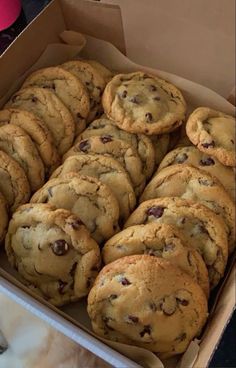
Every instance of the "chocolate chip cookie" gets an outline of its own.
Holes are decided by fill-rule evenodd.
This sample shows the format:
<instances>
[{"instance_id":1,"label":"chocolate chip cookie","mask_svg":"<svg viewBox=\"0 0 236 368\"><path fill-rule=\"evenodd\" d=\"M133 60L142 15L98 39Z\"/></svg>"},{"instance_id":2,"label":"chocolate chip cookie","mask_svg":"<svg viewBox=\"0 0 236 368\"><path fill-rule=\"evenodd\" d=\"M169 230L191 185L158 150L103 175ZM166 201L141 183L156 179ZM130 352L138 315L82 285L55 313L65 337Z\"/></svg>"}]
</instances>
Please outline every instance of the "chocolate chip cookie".
<instances>
[{"instance_id":1,"label":"chocolate chip cookie","mask_svg":"<svg viewBox=\"0 0 236 368\"><path fill-rule=\"evenodd\" d=\"M16 109L6 109L0 111L0 126L7 124L13 124L18 126L24 130L28 134L35 145L45 166L45 173L47 174L52 172L59 165L60 159L59 155L53 143L52 135L45 124L35 115L27 111Z\"/></svg>"},{"instance_id":2,"label":"chocolate chip cookie","mask_svg":"<svg viewBox=\"0 0 236 368\"><path fill-rule=\"evenodd\" d=\"M168 166L175 164L189 164L193 166L201 169L216 177L222 184L233 200L235 197L235 177L233 169L229 167L223 165L214 157L208 155L200 151L192 145L188 147L180 147L175 149L167 154L159 165L158 172L162 169Z\"/></svg>"},{"instance_id":3,"label":"chocolate chip cookie","mask_svg":"<svg viewBox=\"0 0 236 368\"><path fill-rule=\"evenodd\" d=\"M87 295L92 285L100 267L100 254L98 245L91 237L79 217L64 209L58 209L48 204L29 204L19 207L13 216L10 222L5 242L5 246L9 262L27 282L28 286L42 295L47 300L51 303L58 306L67 303L75 301Z\"/></svg>"},{"instance_id":4,"label":"chocolate chip cookie","mask_svg":"<svg viewBox=\"0 0 236 368\"><path fill-rule=\"evenodd\" d=\"M177 266L190 275L203 289L208 298L209 292L209 281L207 269L203 260L199 252L192 248L186 246L187 243L180 231L173 226L165 224L154 223L150 223L145 225L135 225L123 230L108 240L105 244L102 251L104 263L107 264L112 262L122 257L138 254L146 254L165 259Z\"/></svg>"},{"instance_id":5,"label":"chocolate chip cookie","mask_svg":"<svg viewBox=\"0 0 236 368\"><path fill-rule=\"evenodd\" d=\"M125 221L136 205L136 198L129 176L120 163L116 160L110 157L99 155L89 155L77 154L73 156L69 156L61 166L52 174L51 178L61 177L70 172L75 172L79 174L94 177L98 179L112 190L119 204L119 208L121 221Z\"/></svg>"},{"instance_id":6,"label":"chocolate chip cookie","mask_svg":"<svg viewBox=\"0 0 236 368\"><path fill-rule=\"evenodd\" d=\"M208 207L224 220L227 226L227 230L229 247L229 251L231 254L235 247L235 208L234 203L223 187L218 181L217 179L204 171L189 165L183 165L172 165L163 169L156 175L154 177L146 187L140 199L141 202L154 198L165 197L179 197L199 202Z\"/></svg>"},{"instance_id":7,"label":"chocolate chip cookie","mask_svg":"<svg viewBox=\"0 0 236 368\"><path fill-rule=\"evenodd\" d=\"M90 111L88 116L87 121L90 122L95 118L97 114L100 114L101 110L101 98L103 91L105 87L105 81L98 71L92 65L81 60L70 61L65 63L60 66L68 71L78 78L83 83L87 90L90 98Z\"/></svg>"},{"instance_id":8,"label":"chocolate chip cookie","mask_svg":"<svg viewBox=\"0 0 236 368\"><path fill-rule=\"evenodd\" d=\"M53 137L55 145L61 155L65 153L71 146L74 139L75 125L73 118L70 112L60 99L49 89L37 87L29 87L20 90L13 95L6 106L7 108L11 107L29 111L38 116L47 126Z\"/></svg>"},{"instance_id":9,"label":"chocolate chip cookie","mask_svg":"<svg viewBox=\"0 0 236 368\"><path fill-rule=\"evenodd\" d=\"M19 127L13 124L8 124L0 127L0 149L9 155L13 159L17 161L24 171L29 181L30 187L33 192L42 186L44 182L44 166L37 150L33 142L25 131Z\"/></svg>"},{"instance_id":10,"label":"chocolate chip cookie","mask_svg":"<svg viewBox=\"0 0 236 368\"><path fill-rule=\"evenodd\" d=\"M142 72L136 72L134 73L116 75L107 85L103 93L102 102L104 110L107 116L116 122L120 128L133 133L156 134L160 134L172 131L182 124L182 120L185 118L186 108L186 103L180 91L172 84L155 76L149 75Z\"/></svg>"},{"instance_id":11,"label":"chocolate chip cookie","mask_svg":"<svg viewBox=\"0 0 236 368\"><path fill-rule=\"evenodd\" d=\"M112 340L141 347L157 353L160 358L164 359L184 352L192 340L200 334L207 318L207 299L200 286L187 274L166 260L146 255L135 255L122 258L105 266L99 274L88 296L88 311L92 324L93 330L100 336Z\"/></svg>"},{"instance_id":12,"label":"chocolate chip cookie","mask_svg":"<svg viewBox=\"0 0 236 368\"><path fill-rule=\"evenodd\" d=\"M4 238L7 230L8 222L8 213L7 202L3 194L0 191L0 211L1 215L0 220L0 246Z\"/></svg>"},{"instance_id":13,"label":"chocolate chip cookie","mask_svg":"<svg viewBox=\"0 0 236 368\"><path fill-rule=\"evenodd\" d=\"M57 67L50 67L38 70L30 75L23 84L23 88L33 86L40 87L48 89L57 95L69 110L73 117L75 122L76 134L80 133L85 129L86 125L86 119L89 113L90 106L89 97L88 93L83 83L71 73L64 69L60 67L56 66Z\"/></svg>"},{"instance_id":14,"label":"chocolate chip cookie","mask_svg":"<svg viewBox=\"0 0 236 368\"><path fill-rule=\"evenodd\" d=\"M180 229L187 240L188 245L198 250L202 256L208 269L211 288L215 287L223 276L228 256L228 252L227 229L225 224L222 219L211 210L203 205L195 202L176 197L166 197L164 198L152 199L144 202L134 211L125 224L125 228L133 225L144 224L151 222L165 223L173 225Z\"/></svg>"},{"instance_id":15,"label":"chocolate chip cookie","mask_svg":"<svg viewBox=\"0 0 236 368\"><path fill-rule=\"evenodd\" d=\"M201 151L217 158L222 164L235 167L236 166L235 145L236 122L234 117L206 107L198 107L189 117L186 126L186 132L191 142Z\"/></svg>"},{"instance_id":16,"label":"chocolate chip cookie","mask_svg":"<svg viewBox=\"0 0 236 368\"><path fill-rule=\"evenodd\" d=\"M86 176L75 173L68 173L62 177L49 180L40 190L35 193L31 199L31 203L48 203L57 207L66 209L79 216L90 232L92 237L100 244L116 233L119 229L118 221L119 217L119 207L116 199L109 187L93 177Z\"/></svg>"},{"instance_id":17,"label":"chocolate chip cookie","mask_svg":"<svg viewBox=\"0 0 236 368\"><path fill-rule=\"evenodd\" d=\"M139 195L142 191L145 185L145 177L142 170L142 163L137 151L129 144L122 140L113 138L109 135L104 135L102 136L93 136L79 142L75 145L63 156L63 160L70 156L74 155L78 153L93 154L98 154L114 158L121 163L121 164L128 173L130 177L135 190L136 195Z\"/></svg>"},{"instance_id":18,"label":"chocolate chip cookie","mask_svg":"<svg viewBox=\"0 0 236 368\"><path fill-rule=\"evenodd\" d=\"M27 202L30 196L30 188L28 180L24 171L17 161L12 158L7 154L3 151L0 150L0 191L4 196L7 202L9 208L13 213L18 206Z\"/></svg>"},{"instance_id":19,"label":"chocolate chip cookie","mask_svg":"<svg viewBox=\"0 0 236 368\"><path fill-rule=\"evenodd\" d=\"M132 134L118 128L109 118L103 117L92 122L82 134L76 139L75 143L90 137L93 136L101 136L105 135L110 136L113 138L121 139L129 144L136 149L142 162L144 175L148 178L150 178L152 174L154 169L155 159L155 153L153 145L151 141L148 137L143 134Z\"/></svg>"}]
</instances>

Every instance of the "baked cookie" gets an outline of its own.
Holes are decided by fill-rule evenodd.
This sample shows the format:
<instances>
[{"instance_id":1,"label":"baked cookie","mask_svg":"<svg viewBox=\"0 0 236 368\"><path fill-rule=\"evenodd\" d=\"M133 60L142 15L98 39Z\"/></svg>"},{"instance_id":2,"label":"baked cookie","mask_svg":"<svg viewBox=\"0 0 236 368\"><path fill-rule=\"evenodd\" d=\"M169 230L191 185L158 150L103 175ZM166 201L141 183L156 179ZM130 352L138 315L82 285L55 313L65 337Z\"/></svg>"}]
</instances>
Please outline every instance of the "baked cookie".
<instances>
[{"instance_id":1,"label":"baked cookie","mask_svg":"<svg viewBox=\"0 0 236 368\"><path fill-rule=\"evenodd\" d=\"M140 254L147 254L165 259L177 266L190 275L203 289L207 297L209 296L209 281L207 269L203 260L199 252L192 248L186 246L187 243L179 230L173 226L165 224L154 223L150 223L145 225L134 225L116 234L105 243L102 252L104 263L107 264L112 262L122 257Z\"/></svg>"},{"instance_id":2,"label":"baked cookie","mask_svg":"<svg viewBox=\"0 0 236 368\"><path fill-rule=\"evenodd\" d=\"M19 127L13 124L8 124L0 127L0 149L9 155L12 159L16 160L25 172L26 176L29 181L30 187L33 192L42 186L44 182L44 174L45 176L44 166L37 150L33 142L25 131Z\"/></svg>"},{"instance_id":3,"label":"baked cookie","mask_svg":"<svg viewBox=\"0 0 236 368\"><path fill-rule=\"evenodd\" d=\"M73 61L69 61L61 65L61 67L68 71L81 80L81 81L87 89L90 99L90 111L86 121L91 122L101 111L101 98L106 82L97 70L90 64L81 60L75 60Z\"/></svg>"},{"instance_id":4,"label":"baked cookie","mask_svg":"<svg viewBox=\"0 0 236 368\"><path fill-rule=\"evenodd\" d=\"M52 135L45 124L35 115L27 111L16 109L6 109L0 111L0 126L7 124L13 124L18 126L24 130L28 134L35 145L45 166L45 173L51 173L59 165L60 159L59 155L53 143Z\"/></svg>"},{"instance_id":5,"label":"baked cookie","mask_svg":"<svg viewBox=\"0 0 236 368\"><path fill-rule=\"evenodd\" d=\"M39 87L46 88L56 94L70 111L73 117L75 122L76 134L80 133L85 129L86 125L86 119L89 113L90 107L89 96L87 90L81 80L77 78L71 73L64 69L58 66L54 67L50 67L38 70L30 75L23 84L23 88L28 87L34 86Z\"/></svg>"},{"instance_id":6,"label":"baked cookie","mask_svg":"<svg viewBox=\"0 0 236 368\"><path fill-rule=\"evenodd\" d=\"M201 203L207 207L208 207L224 220L227 226L228 241L229 247L229 251L231 254L235 247L235 208L234 203L223 187L218 181L217 179L204 171L189 165L183 165L172 165L161 170L149 183L146 187L140 199L141 202L154 198L165 197L179 197Z\"/></svg>"},{"instance_id":7,"label":"baked cookie","mask_svg":"<svg viewBox=\"0 0 236 368\"><path fill-rule=\"evenodd\" d=\"M126 171L118 161L110 157L99 155L91 155L77 154L73 156L69 156L61 166L52 174L51 178L61 177L70 172L75 172L79 174L94 177L98 179L112 190L118 202L119 206L120 217L122 221L126 220L127 218L133 210L136 204L136 198L129 176Z\"/></svg>"},{"instance_id":8,"label":"baked cookie","mask_svg":"<svg viewBox=\"0 0 236 368\"><path fill-rule=\"evenodd\" d=\"M114 138L120 139L126 142L132 146L137 151L142 162L143 169L144 175L149 179L153 173L155 161L155 153L153 145L151 141L148 137L143 134L132 134L122 130L117 127L114 122L109 119L105 117L96 120L92 122L82 134L78 136L75 142L76 143L92 136L101 136L105 135L110 136Z\"/></svg>"},{"instance_id":9,"label":"baked cookie","mask_svg":"<svg viewBox=\"0 0 236 368\"><path fill-rule=\"evenodd\" d=\"M8 215L7 202L5 198L1 192L0 193L0 211L1 215L0 220L0 246L4 238L7 230L8 222Z\"/></svg>"},{"instance_id":10,"label":"baked cookie","mask_svg":"<svg viewBox=\"0 0 236 368\"><path fill-rule=\"evenodd\" d=\"M7 154L3 151L0 150L0 191L4 196L11 211L14 212L18 206L27 202L30 196L30 188L29 183L23 168L19 165L17 161L12 158Z\"/></svg>"},{"instance_id":11,"label":"baked cookie","mask_svg":"<svg viewBox=\"0 0 236 368\"><path fill-rule=\"evenodd\" d=\"M9 262L15 268L27 283L29 287L35 290L51 303L58 306L67 303L75 301L87 295L92 285L100 267L100 253L98 245L91 237L85 226L82 223L79 217L64 209L58 209L48 204L28 204L20 206L14 214L10 222L5 242L5 247Z\"/></svg>"},{"instance_id":12,"label":"baked cookie","mask_svg":"<svg viewBox=\"0 0 236 368\"><path fill-rule=\"evenodd\" d=\"M57 207L66 209L79 216L90 232L92 237L100 244L116 233L119 229L118 221L119 217L119 207L116 199L109 187L95 178L87 176L83 176L76 173L68 173L62 177L49 180L42 188L35 193L31 199L31 203L48 203Z\"/></svg>"},{"instance_id":13,"label":"baked cookie","mask_svg":"<svg viewBox=\"0 0 236 368\"><path fill-rule=\"evenodd\" d=\"M167 197L163 198L153 199L144 202L134 211L125 224L125 228L133 225L144 224L151 222L166 223L178 227L183 233L188 245L198 250L202 256L208 269L211 288L214 288L218 283L221 277L223 277L228 255L227 228L222 219L211 210L203 205L196 202L176 197Z\"/></svg>"},{"instance_id":14,"label":"baked cookie","mask_svg":"<svg viewBox=\"0 0 236 368\"><path fill-rule=\"evenodd\" d=\"M162 160L166 154L168 150L170 138L169 139L169 134L164 134L160 135L154 135L150 136L150 138L153 144L155 152L155 164L158 165Z\"/></svg>"},{"instance_id":15,"label":"baked cookie","mask_svg":"<svg viewBox=\"0 0 236 368\"><path fill-rule=\"evenodd\" d=\"M46 88L34 87L29 87L20 90L13 95L5 107L7 108L11 107L29 111L38 116L46 125L53 137L55 145L60 155L64 154L71 146L74 139L75 125L73 118L70 112L60 99L50 90Z\"/></svg>"},{"instance_id":16,"label":"baked cookie","mask_svg":"<svg viewBox=\"0 0 236 368\"><path fill-rule=\"evenodd\" d=\"M99 274L88 296L88 313L91 320L93 329L98 335L108 339L128 344L139 346L154 352L162 359L184 352L195 337L199 336L208 316L207 309L207 299L200 286L186 273L166 260L146 255L135 255L119 259L104 267Z\"/></svg>"},{"instance_id":17,"label":"baked cookie","mask_svg":"<svg viewBox=\"0 0 236 368\"><path fill-rule=\"evenodd\" d=\"M107 68L102 64L97 61L93 60L82 60L85 62L91 65L100 75L104 80L105 84L107 84L112 78L114 74Z\"/></svg>"},{"instance_id":18,"label":"baked cookie","mask_svg":"<svg viewBox=\"0 0 236 368\"><path fill-rule=\"evenodd\" d=\"M235 177L233 169L225 166L220 163L217 159L202 152L193 146L187 147L180 147L175 149L167 154L159 165L158 172L164 168L171 165L178 164L189 164L193 166L201 169L216 177L222 184L232 199L235 199Z\"/></svg>"},{"instance_id":19,"label":"baked cookie","mask_svg":"<svg viewBox=\"0 0 236 368\"><path fill-rule=\"evenodd\" d=\"M108 117L115 121L118 126L123 129L132 133L156 134L160 134L172 131L182 124L182 120L185 118L186 108L186 103L180 91L172 84L155 76L149 75L142 72L137 72L133 73L116 75L107 85L103 93L102 102L104 111Z\"/></svg>"},{"instance_id":20,"label":"baked cookie","mask_svg":"<svg viewBox=\"0 0 236 368\"><path fill-rule=\"evenodd\" d=\"M145 177L142 170L142 163L137 151L129 144L122 140L113 138L109 135L105 135L101 136L93 136L79 142L75 145L63 156L63 160L78 153L93 154L98 154L114 158L121 163L121 164L128 173L131 179L136 195L139 195L142 191L145 185Z\"/></svg>"},{"instance_id":21,"label":"baked cookie","mask_svg":"<svg viewBox=\"0 0 236 368\"><path fill-rule=\"evenodd\" d=\"M235 145L236 123L234 117L206 107L198 107L189 117L186 126L186 133L192 143L201 151L216 157L222 164L235 167L236 165Z\"/></svg>"}]
</instances>

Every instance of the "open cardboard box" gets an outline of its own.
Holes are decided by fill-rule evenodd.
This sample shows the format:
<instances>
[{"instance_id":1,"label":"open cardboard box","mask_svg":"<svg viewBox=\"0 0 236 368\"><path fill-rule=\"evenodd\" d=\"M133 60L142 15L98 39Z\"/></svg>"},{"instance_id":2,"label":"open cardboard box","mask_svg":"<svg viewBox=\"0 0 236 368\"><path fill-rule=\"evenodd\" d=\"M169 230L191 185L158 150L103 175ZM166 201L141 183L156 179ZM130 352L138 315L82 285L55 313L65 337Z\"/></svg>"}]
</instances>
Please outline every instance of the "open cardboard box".
<instances>
[{"instance_id":1,"label":"open cardboard box","mask_svg":"<svg viewBox=\"0 0 236 368\"><path fill-rule=\"evenodd\" d=\"M234 84L234 32L233 27L234 1L230 0L226 5L217 0L201 1L188 1L178 2L178 9L173 9L173 1L151 0L145 2L132 0L126 1L118 1L107 0L110 4L88 0L54 0L25 30L6 51L0 58L0 107L19 86L23 75L33 68L57 64L74 57L83 45L82 56L96 59L114 70L131 71L141 69L149 71L175 83L183 92L191 107L207 105L231 114L235 112L233 106L223 98L228 96ZM19 282L8 265L3 251L0 255L0 290L33 313L84 347L116 367L134 367L141 366L157 368L164 367L155 355L142 349L104 341L95 337L91 330L89 319L85 311L87 305L84 301L58 309L53 307L34 295ZM195 341L179 363L175 360L164 363L166 367L188 367L203 368L207 367L233 311L235 303L235 280L236 272L232 256L224 279L215 301L214 313L212 312L200 343L200 349ZM204 84L218 92L221 96L211 90L172 74L149 68L158 67ZM120 51L137 61L150 67L145 67L135 64L121 54ZM88 43L84 46L82 37L76 31L93 37L86 37ZM217 62L213 61L217 44L220 49ZM112 43L116 48L110 44L93 38L95 37ZM62 43L62 37L68 44ZM76 32L65 32L66 29ZM220 44L225 48L222 52ZM155 12L151 10L155 7Z\"/></svg>"}]
</instances>

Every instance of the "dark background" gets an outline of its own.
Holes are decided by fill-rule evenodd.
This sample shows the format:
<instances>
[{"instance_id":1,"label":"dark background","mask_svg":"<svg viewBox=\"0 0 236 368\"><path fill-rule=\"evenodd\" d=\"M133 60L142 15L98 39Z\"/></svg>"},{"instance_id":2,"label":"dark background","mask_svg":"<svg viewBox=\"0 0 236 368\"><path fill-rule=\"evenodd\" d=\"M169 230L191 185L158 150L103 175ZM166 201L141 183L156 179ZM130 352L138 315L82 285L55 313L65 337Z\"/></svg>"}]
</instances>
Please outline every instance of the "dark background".
<instances>
[{"instance_id":1,"label":"dark background","mask_svg":"<svg viewBox=\"0 0 236 368\"><path fill-rule=\"evenodd\" d=\"M236 311L235 311L229 323L226 327L225 331L218 347L212 359L209 368L226 368L231 367L236 368ZM6 31L0 32L0 54L5 50L14 39L35 16L48 4L50 0L22 0L23 7L23 11L17 21L9 28ZM205 366L200 368L206 368Z\"/></svg>"}]
</instances>

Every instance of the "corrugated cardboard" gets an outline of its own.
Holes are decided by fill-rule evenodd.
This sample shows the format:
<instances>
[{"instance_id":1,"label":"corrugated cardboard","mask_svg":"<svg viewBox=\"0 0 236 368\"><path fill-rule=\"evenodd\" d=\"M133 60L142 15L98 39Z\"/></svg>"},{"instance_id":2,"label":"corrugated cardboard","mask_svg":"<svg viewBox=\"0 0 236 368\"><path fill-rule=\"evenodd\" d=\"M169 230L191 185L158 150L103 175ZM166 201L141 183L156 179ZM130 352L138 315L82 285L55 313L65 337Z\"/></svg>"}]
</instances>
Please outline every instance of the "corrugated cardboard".
<instances>
[{"instance_id":1,"label":"corrugated cardboard","mask_svg":"<svg viewBox=\"0 0 236 368\"><path fill-rule=\"evenodd\" d=\"M61 33L67 29L78 31L110 42L123 52L127 51L129 56L138 61L142 60L143 64L177 73L185 77L184 69L178 69L181 63L174 58L178 51L178 36L176 31L182 22L187 9L196 10L196 4L193 9L189 4L197 2L191 1L178 2L178 13L168 12L174 2L154 1L147 1L144 8L141 1L137 1L135 10L130 7L133 0L125 1L119 1L121 9L113 4L103 4L87 0L54 0L16 40L0 59L0 105L4 103L14 89L18 88L24 74L38 61L37 67L49 65L54 65L75 56L81 47L78 43L80 36L66 32L60 37ZM138 364L148 367L163 367L162 363L151 353L139 348L122 346L123 344L104 342L95 338L86 312L84 303L66 306L61 311L51 307L44 301L39 298L33 298L27 289L14 278L14 274L7 265L2 254L0 254L0 289L28 309L77 342L113 365L117 367L134 367ZM133 63L122 55L110 44L98 41L92 37L87 37L87 43L82 51L82 55L86 57L95 58L111 68L128 72L139 69L149 71L173 82L181 88L191 108L206 104L232 114L234 113L233 106L220 96L208 89L172 74L143 67ZM235 300L235 269L232 265L232 269L224 286L215 310L210 319L201 342L198 358L191 350L186 354L180 366L184 368L193 366L199 368L206 367L219 341L221 335L233 311ZM209 81L216 81L213 66L201 61L201 67L198 73L195 69L196 64L195 55L192 55L192 70L190 58L186 69L193 72L193 80L201 82L201 70L208 74L210 79L204 79L205 84L213 87ZM231 87L226 94L226 89L234 84L234 76L222 57L217 67L222 69L225 74L224 83L214 88L223 95L229 94ZM166 31L165 36L172 48L164 48L162 53L157 43L163 46L164 40L164 33L158 34L159 27ZM188 37L193 43L189 43L189 50L193 50L196 37L191 36L192 29L189 24ZM135 29L142 19L137 17L141 10L150 16L142 18L143 28ZM164 28L165 20L171 18L172 31ZM232 38L230 26L225 31L226 40ZM229 41L227 52L227 58L233 59ZM204 18L199 26L206 27L208 31L205 11ZM209 48L208 59L212 60L214 48ZM212 17L209 27L211 31L216 30ZM168 363L170 367L176 367L176 360ZM62 38L71 45L59 44ZM184 63L185 57L178 54L179 59ZM199 350L195 341L193 352ZM175 45L169 36L175 35ZM153 9L158 9L155 19ZM210 42L210 38L206 37L205 43ZM221 10L220 4L213 3ZM121 355L117 350L124 353L126 357ZM195 17L201 17L199 11ZM124 33L123 31L122 18L124 23ZM181 14L181 7L185 13ZM107 345L113 346L116 351ZM223 25L225 20L222 15ZM225 65L227 69L221 67Z\"/></svg>"}]
</instances>

